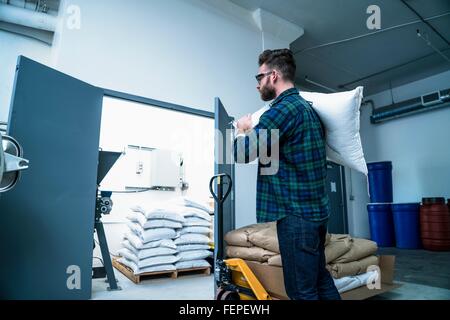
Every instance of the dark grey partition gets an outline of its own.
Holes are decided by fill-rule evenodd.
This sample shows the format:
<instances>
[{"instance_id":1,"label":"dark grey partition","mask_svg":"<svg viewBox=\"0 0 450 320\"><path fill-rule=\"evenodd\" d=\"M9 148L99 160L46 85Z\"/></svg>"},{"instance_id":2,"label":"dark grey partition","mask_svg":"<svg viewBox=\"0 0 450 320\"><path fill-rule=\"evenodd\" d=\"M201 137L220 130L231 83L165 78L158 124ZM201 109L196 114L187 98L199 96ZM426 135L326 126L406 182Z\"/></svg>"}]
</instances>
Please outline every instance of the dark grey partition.
<instances>
[{"instance_id":1,"label":"dark grey partition","mask_svg":"<svg viewBox=\"0 0 450 320\"><path fill-rule=\"evenodd\" d=\"M329 198L330 216L328 223L328 233L343 234L348 233L348 223L346 199L345 188L345 174L344 167L333 162L327 160L327 179L326 177L327 193Z\"/></svg>"},{"instance_id":2,"label":"dark grey partition","mask_svg":"<svg viewBox=\"0 0 450 320\"><path fill-rule=\"evenodd\" d=\"M231 124L233 118L229 116L222 103L219 98L215 98L215 127L216 133L220 132L221 136L216 136L215 145L215 174L226 173L230 175L233 181L232 191L223 204L223 235L230 231L235 229L235 210L234 187L235 183L234 174L234 163L232 160L232 151L231 147L232 143L231 138L229 134L233 128ZM217 230L217 223L221 223L215 218L215 230ZM215 244L218 245L217 235L215 232ZM217 202L215 205L215 212L217 212ZM223 244L223 249L225 249L225 245Z\"/></svg>"},{"instance_id":3,"label":"dark grey partition","mask_svg":"<svg viewBox=\"0 0 450 320\"><path fill-rule=\"evenodd\" d=\"M95 199L100 125L103 91L99 89L24 57L19 57L9 119L8 134L16 138L23 147L24 157L30 161L30 168L23 172L20 181L14 189L0 196L0 241L2 256L0 267L0 298L7 299L89 299L91 294L92 257Z\"/></svg>"}]
</instances>

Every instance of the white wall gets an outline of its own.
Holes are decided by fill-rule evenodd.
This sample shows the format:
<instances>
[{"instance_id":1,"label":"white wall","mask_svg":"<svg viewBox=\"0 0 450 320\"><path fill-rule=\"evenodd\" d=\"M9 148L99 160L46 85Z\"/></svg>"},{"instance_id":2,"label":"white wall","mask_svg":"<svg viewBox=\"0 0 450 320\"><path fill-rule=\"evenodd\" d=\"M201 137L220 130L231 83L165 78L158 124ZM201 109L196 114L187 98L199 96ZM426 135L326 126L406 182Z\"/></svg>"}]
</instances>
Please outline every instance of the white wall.
<instances>
[{"instance_id":1,"label":"white wall","mask_svg":"<svg viewBox=\"0 0 450 320\"><path fill-rule=\"evenodd\" d=\"M450 108L439 109L389 121L374 125L370 123L371 108L364 105L361 110L361 137L364 151L367 162L382 161L393 161L393 190L394 202L398 203L411 202L420 202L422 197L439 196L450 198L450 151L448 142L450 137ZM351 172L354 201L347 199L349 212L349 230L353 236L369 237L369 226L366 205L369 201L366 180L362 174ZM450 71L395 88L392 93L395 102L407 100L437 90L449 89L450 85ZM376 107L381 107L391 103L391 94L389 90L366 98L374 101ZM346 170L347 178L347 196L350 196L350 182L348 170Z\"/></svg>"},{"instance_id":2,"label":"white wall","mask_svg":"<svg viewBox=\"0 0 450 320\"><path fill-rule=\"evenodd\" d=\"M55 35L55 41L50 53L49 48L22 37L12 42L13 35L0 32L0 39L6 39L6 50L0 50L0 57L8 56L8 64L1 64L0 80L9 79L9 85L0 91L0 102L6 101L11 94L16 56L22 54L51 66L58 70L97 86L213 112L215 96L220 97L231 116L237 117L256 110L263 105L256 89L257 58L263 49L289 47L289 41L283 40L266 32L262 33L251 21L251 13L227 1L191 0L167 0L161 1L125 0L72 0L62 2L63 18ZM256 186L256 166L237 165L236 170L236 227L256 222L255 210ZM67 22L74 17L66 12L67 4L80 7L81 19L80 29L69 29ZM0 115L8 115L9 104L0 103ZM9 44L15 41L27 43L27 47Z\"/></svg>"},{"instance_id":3,"label":"white wall","mask_svg":"<svg viewBox=\"0 0 450 320\"><path fill-rule=\"evenodd\" d=\"M44 43L37 40L14 34L6 31L0 30L0 121L8 122L8 116L13 85L17 60L18 55L25 55L41 63L48 64L50 59L51 47Z\"/></svg>"},{"instance_id":4,"label":"white wall","mask_svg":"<svg viewBox=\"0 0 450 320\"><path fill-rule=\"evenodd\" d=\"M98 1L77 0L70 2L81 7L81 30L63 29L55 53L55 65L60 70L98 86L205 110L213 111L214 97L219 96L232 117L238 117L243 114L254 111L262 105L255 87L254 75L257 70L257 58L262 49L262 33L246 21L238 21L236 17L229 16L201 1L184 1L180 0L158 1L120 1L116 0ZM256 167L252 166L237 166L236 171L236 223L238 227L255 222ZM265 35L265 47L287 47L290 45L270 35Z\"/></svg>"}]
</instances>

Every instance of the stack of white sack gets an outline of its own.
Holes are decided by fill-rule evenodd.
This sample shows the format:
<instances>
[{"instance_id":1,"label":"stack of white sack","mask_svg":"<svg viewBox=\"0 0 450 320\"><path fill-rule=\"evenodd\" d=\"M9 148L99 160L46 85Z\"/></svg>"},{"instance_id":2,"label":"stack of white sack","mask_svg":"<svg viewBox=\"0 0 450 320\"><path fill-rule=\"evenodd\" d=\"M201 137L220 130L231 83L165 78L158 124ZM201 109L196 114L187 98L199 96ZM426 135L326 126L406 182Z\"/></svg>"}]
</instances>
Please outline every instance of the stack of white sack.
<instances>
[{"instance_id":1,"label":"stack of white sack","mask_svg":"<svg viewBox=\"0 0 450 320\"><path fill-rule=\"evenodd\" d=\"M179 260L175 264L176 269L184 269L202 267L210 267L210 265L205 259L211 256L212 253L209 249L211 227L212 219L208 208L186 198L179 198L171 202L178 207L178 213L184 217L183 227L180 231L180 236L174 241L177 247L178 254L176 255Z\"/></svg>"},{"instance_id":2,"label":"stack of white sack","mask_svg":"<svg viewBox=\"0 0 450 320\"><path fill-rule=\"evenodd\" d=\"M129 229L125 234L122 244L123 248L118 251L120 257L119 262L131 268L135 274L159 271L172 271L176 270L175 263L179 261L177 254L177 247L174 240L178 238L185 219L179 212L179 208L165 205L156 205L147 209L137 206L131 208L132 211L127 218L130 220L127 224Z\"/></svg>"}]
</instances>

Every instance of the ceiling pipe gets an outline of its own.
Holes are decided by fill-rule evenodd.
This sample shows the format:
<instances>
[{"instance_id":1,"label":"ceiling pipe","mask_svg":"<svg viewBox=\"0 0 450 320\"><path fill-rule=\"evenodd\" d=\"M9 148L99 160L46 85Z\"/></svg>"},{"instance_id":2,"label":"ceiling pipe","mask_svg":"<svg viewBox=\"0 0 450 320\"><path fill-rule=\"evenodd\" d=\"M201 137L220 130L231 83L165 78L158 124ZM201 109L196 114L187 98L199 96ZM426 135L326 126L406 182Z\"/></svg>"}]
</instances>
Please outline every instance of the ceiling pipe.
<instances>
[{"instance_id":1,"label":"ceiling pipe","mask_svg":"<svg viewBox=\"0 0 450 320\"><path fill-rule=\"evenodd\" d=\"M434 92L414 98L374 109L370 118L372 124L380 123L389 120L420 113L450 106L450 90L448 89Z\"/></svg>"},{"instance_id":2,"label":"ceiling pipe","mask_svg":"<svg viewBox=\"0 0 450 320\"><path fill-rule=\"evenodd\" d=\"M12 5L0 4L0 21L28 27L46 31L55 32L56 28L57 21L57 17L44 13L34 11L27 9L17 7Z\"/></svg>"}]
</instances>

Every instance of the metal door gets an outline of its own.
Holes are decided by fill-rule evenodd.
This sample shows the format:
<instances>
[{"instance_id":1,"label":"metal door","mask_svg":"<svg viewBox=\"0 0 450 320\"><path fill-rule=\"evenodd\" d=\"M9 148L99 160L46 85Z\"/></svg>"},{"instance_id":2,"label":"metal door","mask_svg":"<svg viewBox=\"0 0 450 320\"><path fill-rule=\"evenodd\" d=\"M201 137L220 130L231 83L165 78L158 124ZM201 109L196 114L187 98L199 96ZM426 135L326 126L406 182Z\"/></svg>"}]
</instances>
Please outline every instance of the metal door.
<instances>
[{"instance_id":1,"label":"metal door","mask_svg":"<svg viewBox=\"0 0 450 320\"><path fill-rule=\"evenodd\" d=\"M344 168L338 164L328 161L327 164L327 192L329 197L330 209L330 216L328 224L328 233L334 233L343 234L348 232L347 218L347 214L345 196Z\"/></svg>"},{"instance_id":2,"label":"metal door","mask_svg":"<svg viewBox=\"0 0 450 320\"><path fill-rule=\"evenodd\" d=\"M228 232L235 229L235 210L234 187L234 163L232 160L232 127L231 122L233 118L229 116L222 103L219 98L215 98L215 128L216 132L215 141L215 174L226 173L231 176L233 183L232 189L230 194L223 204L223 236ZM218 245L218 236L215 232L215 244ZM217 230L217 223L221 223L215 218L215 230ZM215 205L215 212L217 212L217 202ZM224 250L226 246L222 243Z\"/></svg>"},{"instance_id":3,"label":"metal door","mask_svg":"<svg viewBox=\"0 0 450 320\"><path fill-rule=\"evenodd\" d=\"M103 90L90 85L22 56L18 60L9 118L8 134L16 138L23 147L24 155L30 162L29 169L23 172L20 180L14 189L3 194L0 200L0 242L3 259L0 265L0 298L7 299L88 299L91 295L93 235L100 124Z\"/></svg>"}]
</instances>

